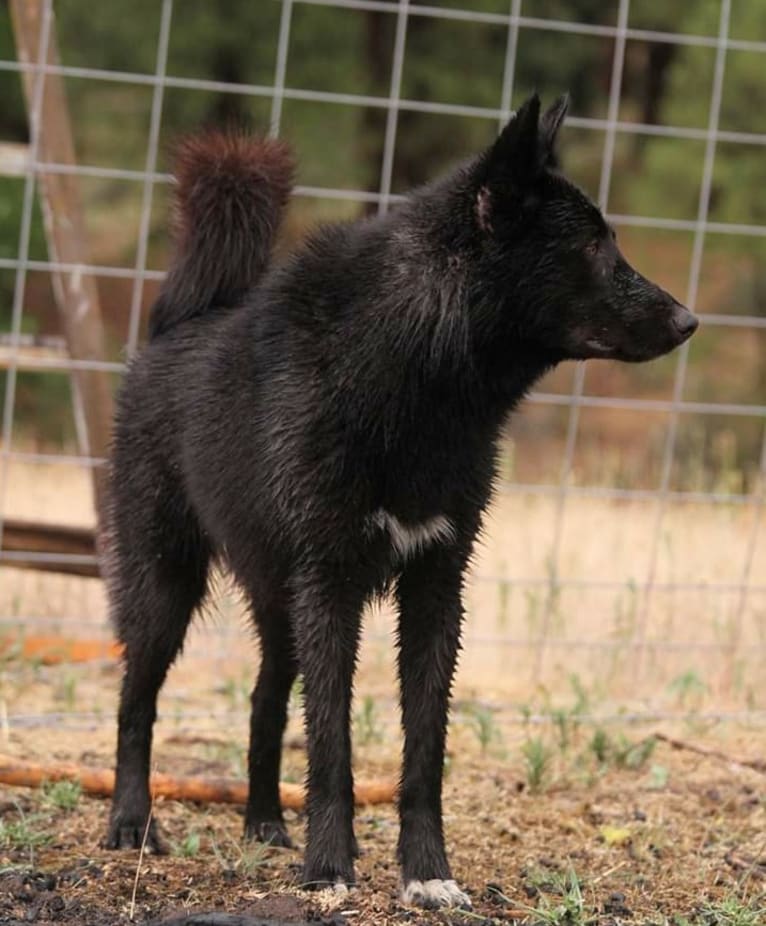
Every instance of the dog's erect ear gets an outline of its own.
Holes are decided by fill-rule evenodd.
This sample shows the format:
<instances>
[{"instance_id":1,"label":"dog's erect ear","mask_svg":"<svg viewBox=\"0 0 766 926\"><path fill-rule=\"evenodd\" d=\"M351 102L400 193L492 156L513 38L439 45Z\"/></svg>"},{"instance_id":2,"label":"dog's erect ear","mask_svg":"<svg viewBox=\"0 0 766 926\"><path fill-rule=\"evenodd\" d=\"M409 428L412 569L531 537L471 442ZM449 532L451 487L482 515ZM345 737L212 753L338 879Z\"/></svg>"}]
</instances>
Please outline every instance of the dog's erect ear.
<instances>
[{"instance_id":1,"label":"dog's erect ear","mask_svg":"<svg viewBox=\"0 0 766 926\"><path fill-rule=\"evenodd\" d=\"M497 197L509 195L522 202L533 196L534 181L542 168L540 141L540 97L535 93L522 105L504 128L494 143L479 160L477 171L479 186L475 207L478 224L483 231L491 233L494 227L493 217L497 203Z\"/></svg>"},{"instance_id":2,"label":"dog's erect ear","mask_svg":"<svg viewBox=\"0 0 766 926\"><path fill-rule=\"evenodd\" d=\"M569 104L569 94L564 94L555 101L545 112L540 120L540 150L545 166L554 167L558 164L556 152L556 141L559 130L565 118Z\"/></svg>"},{"instance_id":3,"label":"dog's erect ear","mask_svg":"<svg viewBox=\"0 0 766 926\"><path fill-rule=\"evenodd\" d=\"M525 184L532 180L539 170L539 132L540 100L536 92L524 103L504 128L487 154L486 167L486 179L508 182L514 187L523 188Z\"/></svg>"}]
</instances>

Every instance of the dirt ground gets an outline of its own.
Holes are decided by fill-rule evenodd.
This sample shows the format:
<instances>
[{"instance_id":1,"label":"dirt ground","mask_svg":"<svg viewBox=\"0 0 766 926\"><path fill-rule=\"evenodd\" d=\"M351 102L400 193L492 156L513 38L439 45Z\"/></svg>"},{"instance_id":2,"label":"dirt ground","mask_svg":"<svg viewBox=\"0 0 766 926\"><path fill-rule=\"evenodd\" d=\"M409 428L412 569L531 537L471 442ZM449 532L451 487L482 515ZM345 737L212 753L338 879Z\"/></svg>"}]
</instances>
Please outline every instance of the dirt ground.
<instances>
[{"instance_id":1,"label":"dirt ground","mask_svg":"<svg viewBox=\"0 0 766 926\"><path fill-rule=\"evenodd\" d=\"M456 702L446 763L445 824L455 877L473 899L472 913L416 912L400 905L395 849L397 830L395 807L384 805L357 808L356 829L362 853L357 865L358 886L345 898L299 891L301 852L241 843L242 809L221 805L200 806L160 800L155 809L172 854L140 860L137 852L112 853L101 848L109 803L55 785L41 790L0 787L0 923L70 923L105 926L132 921L143 924L179 916L223 911L279 923L319 922L368 926L404 923L494 924L514 922L528 926L756 926L766 922L766 778L764 725L712 724L691 715L685 724L582 724L571 709L552 712L548 722L526 724L501 711L482 711L474 702ZM228 720L211 713L204 722L168 717L158 724L154 764L158 770L197 776L243 775L245 714L231 712ZM113 759L114 731L109 718L77 724L75 712L56 728L6 728L2 752L21 759L109 767ZM355 707L356 778L396 778L400 743L394 710L364 697ZM306 767L298 708L293 705L282 778L300 782ZM36 670L40 690L60 683L61 666ZM303 840L303 816L288 811L289 830L300 847ZM117 682L116 666L93 670L107 689ZM665 731L689 746L680 750L654 735Z\"/></svg>"}]
</instances>

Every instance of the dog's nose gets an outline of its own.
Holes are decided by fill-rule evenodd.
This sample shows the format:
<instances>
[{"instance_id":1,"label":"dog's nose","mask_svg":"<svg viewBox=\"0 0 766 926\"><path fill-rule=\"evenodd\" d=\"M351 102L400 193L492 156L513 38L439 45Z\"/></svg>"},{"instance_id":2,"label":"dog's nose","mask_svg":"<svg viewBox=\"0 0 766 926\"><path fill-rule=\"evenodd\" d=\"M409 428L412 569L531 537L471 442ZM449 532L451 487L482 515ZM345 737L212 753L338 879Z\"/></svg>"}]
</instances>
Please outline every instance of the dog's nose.
<instances>
[{"instance_id":1,"label":"dog's nose","mask_svg":"<svg viewBox=\"0 0 766 926\"><path fill-rule=\"evenodd\" d=\"M672 315L672 323L680 335L686 340L695 332L699 324L698 318L680 304L675 304Z\"/></svg>"}]
</instances>

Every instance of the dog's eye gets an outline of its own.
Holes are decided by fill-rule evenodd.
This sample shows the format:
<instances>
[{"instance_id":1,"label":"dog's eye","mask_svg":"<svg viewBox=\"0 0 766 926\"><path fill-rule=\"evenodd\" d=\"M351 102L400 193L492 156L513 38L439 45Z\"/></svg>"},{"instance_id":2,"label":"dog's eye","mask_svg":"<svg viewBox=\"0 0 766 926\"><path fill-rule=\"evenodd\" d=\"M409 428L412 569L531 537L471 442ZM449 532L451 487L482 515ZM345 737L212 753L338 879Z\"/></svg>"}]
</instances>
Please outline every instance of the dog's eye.
<instances>
[{"instance_id":1,"label":"dog's eye","mask_svg":"<svg viewBox=\"0 0 766 926\"><path fill-rule=\"evenodd\" d=\"M585 253L590 257L594 257L598 254L600 249L600 245L598 241L593 241L587 245L585 249Z\"/></svg>"}]
</instances>

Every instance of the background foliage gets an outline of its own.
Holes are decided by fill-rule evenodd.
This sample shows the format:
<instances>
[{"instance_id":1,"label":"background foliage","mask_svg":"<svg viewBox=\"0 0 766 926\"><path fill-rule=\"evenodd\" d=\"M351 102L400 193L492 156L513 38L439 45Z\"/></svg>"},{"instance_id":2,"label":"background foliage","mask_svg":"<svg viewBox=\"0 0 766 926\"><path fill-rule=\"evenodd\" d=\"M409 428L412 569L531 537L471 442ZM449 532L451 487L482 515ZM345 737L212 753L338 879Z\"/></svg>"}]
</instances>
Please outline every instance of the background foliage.
<instances>
[{"instance_id":1,"label":"background foliage","mask_svg":"<svg viewBox=\"0 0 766 926\"><path fill-rule=\"evenodd\" d=\"M396 15L295 3L285 79L287 87L384 97L389 96ZM276 0L232 0L224 5L202 0L179 0L174 9L167 73L267 88L273 81L281 6ZM497 109L500 103L508 34L506 26L411 16L409 21L401 92L402 98ZM374 191L379 188L386 119L385 108L284 100L281 131L297 148L301 184ZM708 122L715 48L628 40L619 117L621 121L705 129ZM705 141L619 132L608 208L615 213L692 220L697 216ZM615 45L612 37L569 34L525 27L519 33L512 106L535 87L546 99L569 89L574 117L605 118ZM128 10L87 0L59 0L55 6L62 63L143 73L154 71L161 5L153 0L134 0ZM116 82L66 78L78 158L84 164L143 169L153 88ZM674 487L748 489L756 469L763 425L754 418L722 419L692 415L682 417ZM766 405L765 329L710 326L693 339L684 398ZM592 410L583 416L581 431L597 452L576 465L578 479L654 486L668 417ZM403 192L489 142L498 128L496 118L400 111L392 191ZM697 309L703 312L766 316L765 238L707 233ZM82 182L95 262L130 267L135 259L142 186L132 181L85 178ZM766 223L766 159L763 145L718 142L709 219L756 225ZM174 137L208 123L237 122L265 130L271 111L271 97L167 87L163 103L161 169L167 169L167 148ZM69 387L64 376L33 374L20 375L13 439L64 445L72 439ZM720 128L729 132L766 133L763 99L764 54L730 49L727 55ZM623 247L633 261L683 299L687 293L692 233L622 228ZM630 27L716 36L720 6L718 0L671 4L664 0L633 0ZM672 359L642 369L588 365L587 392L670 398L675 367ZM605 138L602 128L569 128L563 148L567 170L594 195L598 188ZM614 25L617 0L524 0L525 16ZM317 221L353 218L371 208L361 203L303 198L294 201L286 234L288 246ZM98 281L108 321L112 357L123 357L130 292L130 282L104 278ZM17 74L1 71L0 141L26 141L28 128ZM56 334L57 322L47 275L29 273L23 330ZM17 254L23 180L0 177L0 258ZM766 40L766 3L733 3L731 31L734 38ZM518 428L538 428L541 457L565 435L566 410L537 408ZM167 257L167 187L156 187L149 265L161 270ZM0 333L9 327L15 273L0 269ZM438 5L507 14L508 0L443 0ZM0 58L15 57L7 5L0 3ZM31 256L45 258L45 244L38 209L32 231ZM543 384L544 391L569 390L571 368Z\"/></svg>"}]
</instances>

